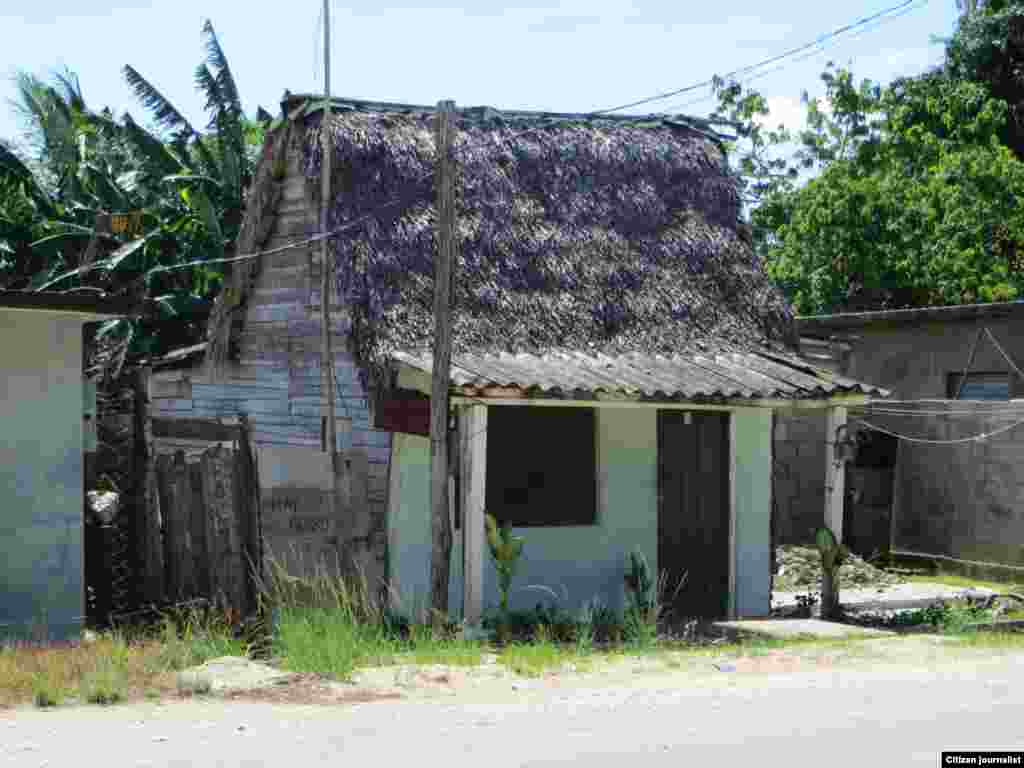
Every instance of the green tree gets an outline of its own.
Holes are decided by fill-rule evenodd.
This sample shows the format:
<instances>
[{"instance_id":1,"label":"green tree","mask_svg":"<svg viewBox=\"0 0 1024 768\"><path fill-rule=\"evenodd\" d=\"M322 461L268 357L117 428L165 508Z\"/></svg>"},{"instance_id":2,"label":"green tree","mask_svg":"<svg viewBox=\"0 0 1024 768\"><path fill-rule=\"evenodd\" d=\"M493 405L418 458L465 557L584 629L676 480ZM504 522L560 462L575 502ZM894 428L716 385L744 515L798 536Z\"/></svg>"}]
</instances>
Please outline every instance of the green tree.
<instances>
[{"instance_id":1,"label":"green tree","mask_svg":"<svg viewBox=\"0 0 1024 768\"><path fill-rule=\"evenodd\" d=\"M809 108L809 128L801 137L800 161L821 171L800 188L781 191L767 199L752 215L755 228L765 232L767 268L801 313L829 312L859 301L858 309L1014 299L1024 287L1016 250L1024 240L1024 220L1017 202L1024 193L1024 166L1000 140L1008 112L1004 102L990 97L984 85L933 75L900 81L884 89L867 82L856 85L848 71L840 70L824 75L830 112Z\"/></svg>"}]
</instances>

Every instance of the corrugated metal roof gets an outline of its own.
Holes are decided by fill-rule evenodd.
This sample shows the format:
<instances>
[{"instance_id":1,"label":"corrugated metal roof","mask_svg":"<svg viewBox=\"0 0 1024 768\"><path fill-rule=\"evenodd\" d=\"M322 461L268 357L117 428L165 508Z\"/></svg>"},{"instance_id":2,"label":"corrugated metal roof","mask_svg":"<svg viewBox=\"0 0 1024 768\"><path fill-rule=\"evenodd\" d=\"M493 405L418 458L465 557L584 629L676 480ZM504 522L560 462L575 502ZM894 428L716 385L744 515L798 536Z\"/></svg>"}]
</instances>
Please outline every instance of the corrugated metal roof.
<instances>
[{"instance_id":1,"label":"corrugated metal roof","mask_svg":"<svg viewBox=\"0 0 1024 768\"><path fill-rule=\"evenodd\" d=\"M669 357L637 354L610 355L573 352L550 352L541 354L453 355L451 381L454 386L481 389L491 387L517 389L527 394L543 395L584 393L671 400L780 398L787 399L816 399L841 394L858 394L884 397L889 393L878 387L841 377L793 356L761 353L728 352ZM432 360L429 354L395 353L394 360L424 372L431 372Z\"/></svg>"}]
</instances>

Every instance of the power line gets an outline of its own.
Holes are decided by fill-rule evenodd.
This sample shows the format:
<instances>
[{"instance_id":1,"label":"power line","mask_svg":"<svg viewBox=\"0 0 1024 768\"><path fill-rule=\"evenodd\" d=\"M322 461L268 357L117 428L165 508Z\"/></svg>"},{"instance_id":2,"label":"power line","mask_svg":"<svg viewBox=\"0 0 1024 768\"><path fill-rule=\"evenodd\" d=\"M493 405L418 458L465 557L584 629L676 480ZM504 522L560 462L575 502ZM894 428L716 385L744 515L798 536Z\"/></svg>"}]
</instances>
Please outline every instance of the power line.
<instances>
[{"instance_id":1,"label":"power line","mask_svg":"<svg viewBox=\"0 0 1024 768\"><path fill-rule=\"evenodd\" d=\"M867 428L907 442L934 445L955 445L973 442L980 442L1010 431L1024 424L1024 419L1018 421L990 432L977 435L971 437L947 440L937 440L918 438L900 434L858 418L855 423L860 424Z\"/></svg>"},{"instance_id":2,"label":"power line","mask_svg":"<svg viewBox=\"0 0 1024 768\"><path fill-rule=\"evenodd\" d=\"M835 45L841 45L860 38L904 16L928 6L929 0L913 0L919 4L909 6L899 11L878 20L852 34L838 38L832 38L819 45L814 49L765 71L753 74L738 81L745 85L783 70L792 65L815 57L827 51ZM684 102L667 107L664 111L669 113L679 110L684 110L690 107L713 99L716 95L712 92L703 96Z\"/></svg>"},{"instance_id":3,"label":"power line","mask_svg":"<svg viewBox=\"0 0 1024 768\"><path fill-rule=\"evenodd\" d=\"M829 33L821 35L813 41L798 46L759 62L736 69L724 75L725 79L734 78L780 61L818 46L823 42L839 36L908 7L918 0L905 0L899 4L888 8L843 26ZM591 113L597 115L615 112L670 98L714 84L714 78L633 101L610 108Z\"/></svg>"}]
</instances>

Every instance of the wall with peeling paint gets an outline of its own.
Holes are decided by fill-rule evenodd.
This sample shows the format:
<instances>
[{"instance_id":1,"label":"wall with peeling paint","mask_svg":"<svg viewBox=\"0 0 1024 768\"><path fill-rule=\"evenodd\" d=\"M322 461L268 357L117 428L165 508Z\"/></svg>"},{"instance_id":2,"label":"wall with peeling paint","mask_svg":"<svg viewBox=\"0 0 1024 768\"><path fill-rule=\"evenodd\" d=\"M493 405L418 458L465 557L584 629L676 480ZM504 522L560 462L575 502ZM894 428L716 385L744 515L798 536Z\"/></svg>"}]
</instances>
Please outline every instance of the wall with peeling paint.
<instances>
[{"instance_id":1,"label":"wall with peeling paint","mask_svg":"<svg viewBox=\"0 0 1024 768\"><path fill-rule=\"evenodd\" d=\"M0 391L0 635L24 636L44 629L51 639L63 639L79 634L84 613L83 558L83 446L82 319L41 312L0 310L0 348L5 351Z\"/></svg>"}]
</instances>

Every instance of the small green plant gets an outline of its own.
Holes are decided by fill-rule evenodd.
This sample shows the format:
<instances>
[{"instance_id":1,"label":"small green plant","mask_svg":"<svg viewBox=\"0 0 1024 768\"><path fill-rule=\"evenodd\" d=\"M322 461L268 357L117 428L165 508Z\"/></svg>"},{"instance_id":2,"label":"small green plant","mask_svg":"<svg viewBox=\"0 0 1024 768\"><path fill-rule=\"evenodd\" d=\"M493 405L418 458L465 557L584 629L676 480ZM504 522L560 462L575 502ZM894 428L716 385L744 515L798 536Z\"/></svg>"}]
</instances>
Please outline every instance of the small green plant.
<instances>
[{"instance_id":1,"label":"small green plant","mask_svg":"<svg viewBox=\"0 0 1024 768\"><path fill-rule=\"evenodd\" d=\"M46 708L58 706L65 699L65 692L60 684L48 670L44 669L36 672L32 675L32 699L37 708Z\"/></svg>"},{"instance_id":2,"label":"small green plant","mask_svg":"<svg viewBox=\"0 0 1024 768\"><path fill-rule=\"evenodd\" d=\"M511 526L507 523L500 526L492 515L486 513L485 520L487 541L491 557L493 561L497 572L500 597L500 611L506 619L508 615L511 585L518 563L523 551L524 541L522 537L517 537L512 534Z\"/></svg>"},{"instance_id":3,"label":"small green plant","mask_svg":"<svg viewBox=\"0 0 1024 768\"><path fill-rule=\"evenodd\" d=\"M627 588L627 605L624 613L623 636L633 645L640 648L648 648L656 642L658 634L658 628L666 604L675 598L685 581L685 573L671 596L667 596L668 587L667 574L663 573L656 582L653 578L647 560L642 552L634 551L629 556L625 580Z\"/></svg>"},{"instance_id":4,"label":"small green plant","mask_svg":"<svg viewBox=\"0 0 1024 768\"><path fill-rule=\"evenodd\" d=\"M634 551L628 555L628 565L625 576L625 582L631 598L632 604L638 611L645 612L650 609L654 600L653 592L655 585L646 558L642 552Z\"/></svg>"},{"instance_id":5,"label":"small green plant","mask_svg":"<svg viewBox=\"0 0 1024 768\"><path fill-rule=\"evenodd\" d=\"M821 527L816 530L815 537L815 543L820 555L823 573L822 586L821 612L822 618L833 618L839 613L839 570L849 556L849 550L843 545L839 543L834 533L827 527Z\"/></svg>"},{"instance_id":6,"label":"small green plant","mask_svg":"<svg viewBox=\"0 0 1024 768\"><path fill-rule=\"evenodd\" d=\"M578 620L575 627L575 646L577 654L581 656L587 656L592 652L595 636L595 617L599 604L596 598L583 606Z\"/></svg>"}]
</instances>

